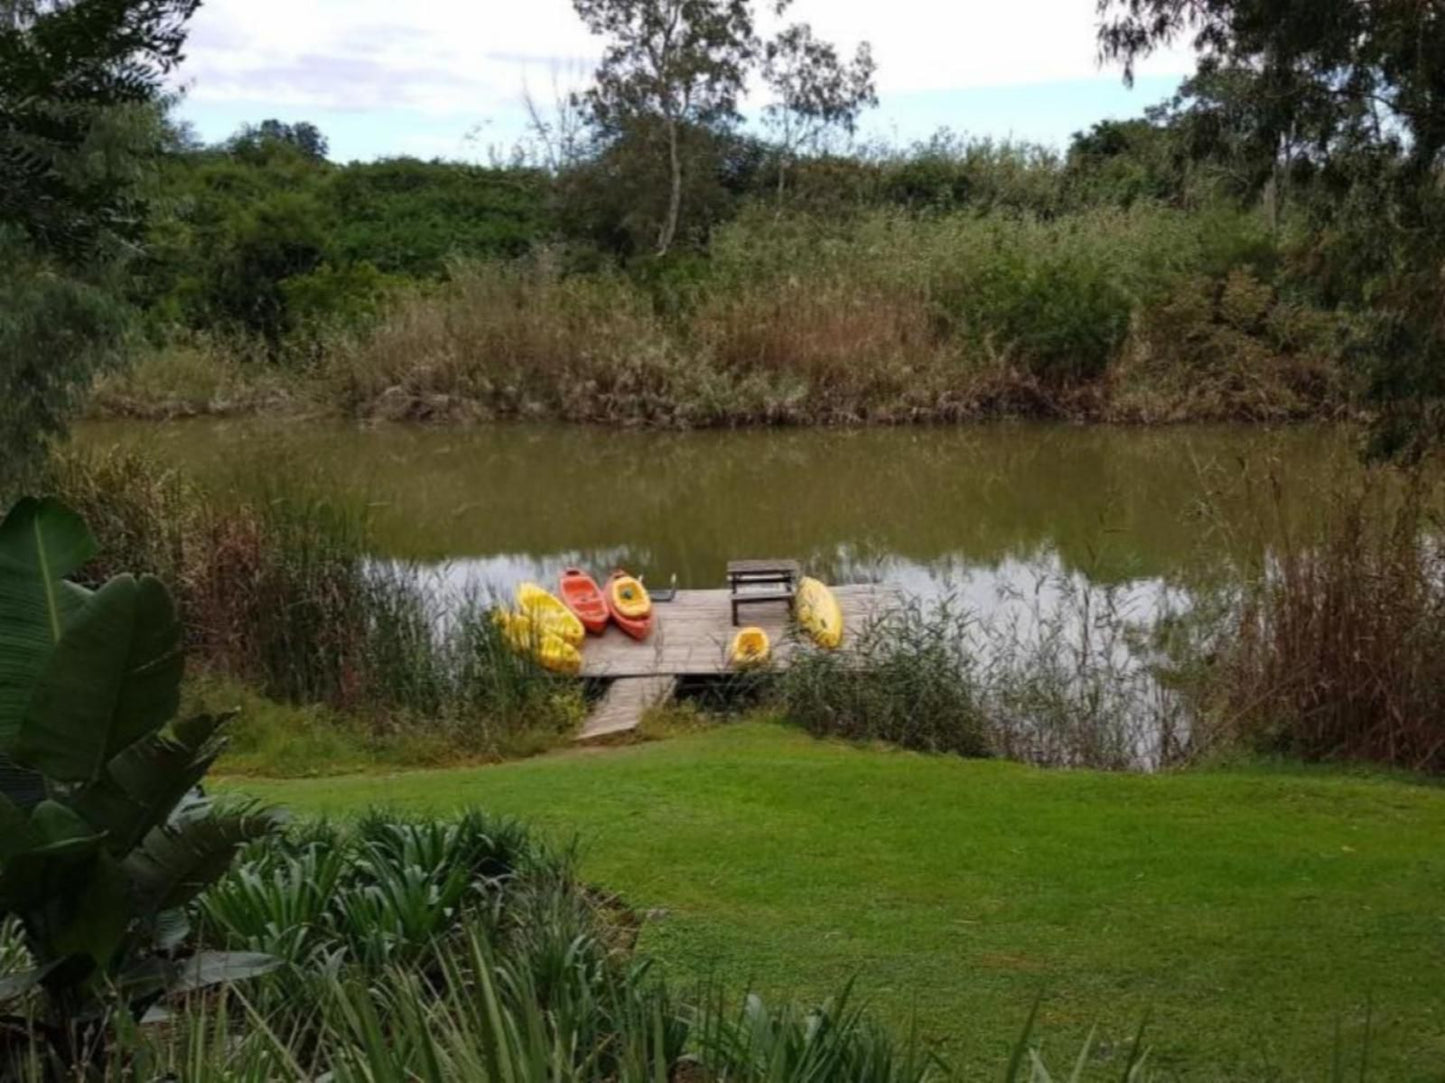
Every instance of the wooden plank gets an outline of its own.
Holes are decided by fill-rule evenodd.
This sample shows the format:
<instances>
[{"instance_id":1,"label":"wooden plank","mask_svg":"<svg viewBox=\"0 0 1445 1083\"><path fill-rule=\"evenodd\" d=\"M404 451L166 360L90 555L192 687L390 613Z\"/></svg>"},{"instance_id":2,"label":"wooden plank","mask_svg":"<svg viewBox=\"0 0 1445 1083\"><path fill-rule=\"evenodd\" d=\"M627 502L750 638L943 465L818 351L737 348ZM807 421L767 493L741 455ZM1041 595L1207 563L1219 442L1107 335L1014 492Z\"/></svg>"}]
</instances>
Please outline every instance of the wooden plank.
<instances>
[{"instance_id":1,"label":"wooden plank","mask_svg":"<svg viewBox=\"0 0 1445 1083\"><path fill-rule=\"evenodd\" d=\"M749 559L743 560L729 561L726 566L726 573L729 578L756 575L768 575L785 574L795 577L801 576L801 564L795 559Z\"/></svg>"},{"instance_id":2,"label":"wooden plank","mask_svg":"<svg viewBox=\"0 0 1445 1083\"><path fill-rule=\"evenodd\" d=\"M712 590L680 591L673 602L657 604L654 632L648 642L638 643L612 627L602 637L589 637L583 649L583 677L610 678L657 676L719 675L728 671L726 652L735 632L731 623L730 590ZM873 584L833 588L845 615L845 647L869 618L899 604L894 589ZM787 638L790 616L787 606L759 606L747 614L748 621L764 629L773 641L777 658L785 664L789 649Z\"/></svg>"},{"instance_id":3,"label":"wooden plank","mask_svg":"<svg viewBox=\"0 0 1445 1083\"><path fill-rule=\"evenodd\" d=\"M646 712L671 698L676 689L677 679L669 675L624 678L613 681L602 700L586 721L576 740L580 742L595 741L618 736L635 730Z\"/></svg>"}]
</instances>

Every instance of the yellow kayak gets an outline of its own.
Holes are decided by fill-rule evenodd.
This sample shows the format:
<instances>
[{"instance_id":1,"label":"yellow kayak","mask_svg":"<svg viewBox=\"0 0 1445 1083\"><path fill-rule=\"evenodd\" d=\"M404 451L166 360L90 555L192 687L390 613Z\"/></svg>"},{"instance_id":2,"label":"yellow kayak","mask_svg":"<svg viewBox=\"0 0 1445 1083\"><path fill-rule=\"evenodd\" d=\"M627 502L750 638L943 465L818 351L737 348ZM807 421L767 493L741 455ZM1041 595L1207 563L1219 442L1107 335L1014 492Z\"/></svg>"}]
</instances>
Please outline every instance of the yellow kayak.
<instances>
[{"instance_id":1,"label":"yellow kayak","mask_svg":"<svg viewBox=\"0 0 1445 1083\"><path fill-rule=\"evenodd\" d=\"M841 609L832 591L822 581L809 577L805 577L799 581L795 601L795 613L798 623L817 645L830 650L838 648L843 638L843 618Z\"/></svg>"},{"instance_id":2,"label":"yellow kayak","mask_svg":"<svg viewBox=\"0 0 1445 1083\"><path fill-rule=\"evenodd\" d=\"M515 596L519 610L530 618L541 631L553 634L574 647L578 647L583 643L586 633L581 620L558 598L536 583L524 582L516 588Z\"/></svg>"},{"instance_id":3,"label":"yellow kayak","mask_svg":"<svg viewBox=\"0 0 1445 1083\"><path fill-rule=\"evenodd\" d=\"M530 656L544 668L552 672L571 676L580 673L583 658L578 648L537 622L527 613L498 610L494 617L502 629L508 645L517 653Z\"/></svg>"},{"instance_id":4,"label":"yellow kayak","mask_svg":"<svg viewBox=\"0 0 1445 1083\"><path fill-rule=\"evenodd\" d=\"M771 647L769 637L763 629L756 627L747 627L738 631L732 642L729 652L729 663L736 668L748 668L764 664L770 659Z\"/></svg>"}]
</instances>

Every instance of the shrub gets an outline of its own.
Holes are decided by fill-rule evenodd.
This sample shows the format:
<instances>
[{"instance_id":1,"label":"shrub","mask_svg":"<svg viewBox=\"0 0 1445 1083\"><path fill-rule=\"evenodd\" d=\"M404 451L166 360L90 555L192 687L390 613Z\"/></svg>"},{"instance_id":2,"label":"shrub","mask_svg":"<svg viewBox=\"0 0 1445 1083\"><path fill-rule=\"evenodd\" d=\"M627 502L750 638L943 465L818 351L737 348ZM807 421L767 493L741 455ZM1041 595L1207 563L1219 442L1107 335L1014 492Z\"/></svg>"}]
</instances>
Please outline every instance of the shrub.
<instances>
[{"instance_id":1,"label":"shrub","mask_svg":"<svg viewBox=\"0 0 1445 1083\"><path fill-rule=\"evenodd\" d=\"M915 600L868 622L843 652L803 650L780 675L780 700L789 719L815 735L890 742L906 748L982 757L990 754L988 727L974 666L968 621L956 615L946 601L930 608Z\"/></svg>"}]
</instances>

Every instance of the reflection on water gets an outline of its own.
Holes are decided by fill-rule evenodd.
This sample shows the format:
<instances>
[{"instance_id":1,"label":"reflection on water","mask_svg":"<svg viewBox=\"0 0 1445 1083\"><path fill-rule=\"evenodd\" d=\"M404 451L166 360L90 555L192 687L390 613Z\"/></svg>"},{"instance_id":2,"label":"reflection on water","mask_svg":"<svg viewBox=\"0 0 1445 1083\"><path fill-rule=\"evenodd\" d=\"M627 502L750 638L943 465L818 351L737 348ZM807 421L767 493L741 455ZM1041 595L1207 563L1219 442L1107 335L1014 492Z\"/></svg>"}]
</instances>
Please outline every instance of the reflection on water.
<instances>
[{"instance_id":1,"label":"reflection on water","mask_svg":"<svg viewBox=\"0 0 1445 1083\"><path fill-rule=\"evenodd\" d=\"M946 583L979 596L1053 566L1103 584L1170 579L1231 530L1251 530L1261 519L1261 496L1229 481L1246 461L1280 479L1284 520L1308 520L1320 484L1353 462L1353 448L1340 430L1314 427L1272 431L1226 427L1135 430L1004 424L967 428L648 433L543 425L447 429L263 420L90 424L78 436L84 443L141 445L215 486L248 486L265 476L299 480L372 505L379 556L452 563L452 576L503 587L527 576L548 581L564 566L578 563L600 574L622 564L652 581L690 587L719 586L727 559L790 555L832 582L886 580L934 594Z\"/></svg>"}]
</instances>

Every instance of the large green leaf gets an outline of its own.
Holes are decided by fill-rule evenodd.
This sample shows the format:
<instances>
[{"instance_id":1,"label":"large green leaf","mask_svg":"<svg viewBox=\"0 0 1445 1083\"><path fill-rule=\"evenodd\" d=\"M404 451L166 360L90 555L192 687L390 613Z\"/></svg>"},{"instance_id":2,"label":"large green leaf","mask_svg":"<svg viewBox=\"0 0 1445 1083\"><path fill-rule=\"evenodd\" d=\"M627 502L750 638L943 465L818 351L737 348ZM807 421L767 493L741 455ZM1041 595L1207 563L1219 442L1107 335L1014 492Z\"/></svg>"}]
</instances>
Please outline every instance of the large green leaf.
<instances>
[{"instance_id":1,"label":"large green leaf","mask_svg":"<svg viewBox=\"0 0 1445 1083\"><path fill-rule=\"evenodd\" d=\"M118 855L128 852L153 828L165 822L184 796L200 782L225 743L214 735L229 716L201 716L174 730L175 736L154 733L128 746L109 762L100 780L83 788L71 802L77 811L94 826L106 830L108 850Z\"/></svg>"},{"instance_id":2,"label":"large green leaf","mask_svg":"<svg viewBox=\"0 0 1445 1083\"><path fill-rule=\"evenodd\" d=\"M0 871L0 911L22 912L43 904L48 897L62 895L71 891L71 875L101 850L103 836L67 807L55 801L45 801L36 807L28 820L18 827L11 821L3 825L23 841L18 847L12 842Z\"/></svg>"},{"instance_id":3,"label":"large green leaf","mask_svg":"<svg viewBox=\"0 0 1445 1083\"><path fill-rule=\"evenodd\" d=\"M174 823L154 828L125 860L124 867L145 910L162 910L184 905L226 872L236 852L242 845L271 833L277 825L277 818L268 811L246 811L229 814L212 814L204 802Z\"/></svg>"},{"instance_id":4,"label":"large green leaf","mask_svg":"<svg viewBox=\"0 0 1445 1083\"><path fill-rule=\"evenodd\" d=\"M99 966L106 966L123 940L132 916L130 886L119 863L103 849L103 837L71 809L56 801L46 801L37 806L23 830L31 846L9 856L0 874L0 909L22 914L27 930L36 944L37 961L46 965L66 956L83 956Z\"/></svg>"},{"instance_id":5,"label":"large green leaf","mask_svg":"<svg viewBox=\"0 0 1445 1083\"><path fill-rule=\"evenodd\" d=\"M26 499L15 505L0 525L0 752L7 750L17 733L36 680L69 619L83 605L87 592L63 580L95 555L96 545L82 518L58 501Z\"/></svg>"},{"instance_id":6,"label":"large green leaf","mask_svg":"<svg viewBox=\"0 0 1445 1083\"><path fill-rule=\"evenodd\" d=\"M53 779L69 782L97 782L105 765L132 743L160 729L178 708L183 659L180 649L181 629L170 594L157 579L122 575L110 580L69 622L38 680L15 741L14 760Z\"/></svg>"},{"instance_id":7,"label":"large green leaf","mask_svg":"<svg viewBox=\"0 0 1445 1083\"><path fill-rule=\"evenodd\" d=\"M0 793L0 870L3 870L7 858L13 854L28 848L31 843L26 817L18 807Z\"/></svg>"},{"instance_id":8,"label":"large green leaf","mask_svg":"<svg viewBox=\"0 0 1445 1083\"><path fill-rule=\"evenodd\" d=\"M251 952L201 952L181 963L168 992L176 994L194 991L214 985L239 981L263 975L277 969L282 961L273 956Z\"/></svg>"}]
</instances>

